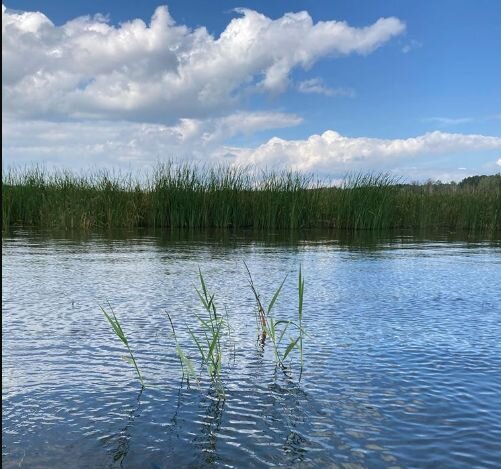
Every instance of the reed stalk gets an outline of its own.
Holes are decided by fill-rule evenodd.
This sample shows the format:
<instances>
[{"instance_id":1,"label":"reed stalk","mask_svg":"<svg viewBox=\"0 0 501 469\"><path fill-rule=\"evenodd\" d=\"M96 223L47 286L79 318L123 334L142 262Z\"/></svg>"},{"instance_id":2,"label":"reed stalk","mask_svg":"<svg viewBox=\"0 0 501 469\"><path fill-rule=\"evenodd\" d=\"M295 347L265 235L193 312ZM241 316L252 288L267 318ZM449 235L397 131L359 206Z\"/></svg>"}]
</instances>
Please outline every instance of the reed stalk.
<instances>
[{"instance_id":1,"label":"reed stalk","mask_svg":"<svg viewBox=\"0 0 501 469\"><path fill-rule=\"evenodd\" d=\"M101 305L100 307L115 334L126 347L129 353L130 359L131 362L134 366L142 387L144 388L144 381L134 356L131 349L127 338L120 324L120 323L113 310L110 303L108 303L111 313L109 315Z\"/></svg>"},{"instance_id":2,"label":"reed stalk","mask_svg":"<svg viewBox=\"0 0 501 469\"><path fill-rule=\"evenodd\" d=\"M200 288L195 287L198 296L207 314L206 318L194 312L194 316L198 323L197 331L188 326L188 332L198 351L201 361L200 366L207 369L207 373L219 395L224 396L224 388L221 380L221 376L223 357L223 346L222 341L225 331L229 339L232 332L229 325L227 309L224 315L218 313L214 299L216 295L209 292L201 271L199 268L199 274ZM176 345L176 351L179 357L184 375L185 369L189 378L191 376L196 378L195 368L192 361L185 354L178 341L173 322L169 314L167 313L171 326Z\"/></svg>"},{"instance_id":3,"label":"reed stalk","mask_svg":"<svg viewBox=\"0 0 501 469\"><path fill-rule=\"evenodd\" d=\"M275 292L266 310L263 305L250 271L246 263L244 262L247 271L249 284L255 298L260 327L258 334L258 343L264 348L267 335L271 340L273 353L276 365L283 369L287 369L285 362L290 353L297 348L300 356L300 379L301 379L303 368L303 335L304 337L303 317L304 280L302 275L301 267L299 271L298 292L299 297L298 310L298 321L296 322L290 320L276 319L272 312L275 304L279 296L287 277L285 277L281 284ZM282 352L282 342L291 325L296 329L298 335L295 337L289 337L289 343Z\"/></svg>"}]
</instances>

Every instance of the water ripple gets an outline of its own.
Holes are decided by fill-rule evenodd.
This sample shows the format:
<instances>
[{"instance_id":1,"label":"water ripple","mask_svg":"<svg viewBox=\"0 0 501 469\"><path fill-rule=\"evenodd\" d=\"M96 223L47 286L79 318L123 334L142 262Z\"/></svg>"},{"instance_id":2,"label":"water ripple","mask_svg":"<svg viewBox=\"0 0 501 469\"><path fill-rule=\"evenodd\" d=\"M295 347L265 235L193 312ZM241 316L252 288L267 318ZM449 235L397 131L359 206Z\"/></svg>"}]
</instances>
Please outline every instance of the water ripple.
<instances>
[{"instance_id":1,"label":"water ripple","mask_svg":"<svg viewBox=\"0 0 501 469\"><path fill-rule=\"evenodd\" d=\"M237 238L228 243L211 237L196 242L145 235L117 240L93 236L80 240L56 239L31 232L3 238L2 301L2 460L4 467L337 467L347 469L369 467L498 467L501 459L501 289L501 250L496 243L419 241L414 239L386 240L368 246L325 239L285 243ZM192 284L196 284L199 266L216 294L216 302L228 306L236 356L226 355L223 376L226 398L220 399L204 377L198 386L188 387L182 378L166 313L171 314L188 355L197 354L187 332L193 310L201 311ZM306 276L305 323L309 336L305 343L305 369L300 383L296 370L289 377L275 369L271 349L257 350L253 297L246 284L245 259L264 298L269 299L286 274L290 275L275 309L283 317L294 318L297 304L296 275L300 263ZM112 334L98 306L111 302L125 329L148 386L141 392L133 369L120 358L126 353Z\"/></svg>"}]
</instances>

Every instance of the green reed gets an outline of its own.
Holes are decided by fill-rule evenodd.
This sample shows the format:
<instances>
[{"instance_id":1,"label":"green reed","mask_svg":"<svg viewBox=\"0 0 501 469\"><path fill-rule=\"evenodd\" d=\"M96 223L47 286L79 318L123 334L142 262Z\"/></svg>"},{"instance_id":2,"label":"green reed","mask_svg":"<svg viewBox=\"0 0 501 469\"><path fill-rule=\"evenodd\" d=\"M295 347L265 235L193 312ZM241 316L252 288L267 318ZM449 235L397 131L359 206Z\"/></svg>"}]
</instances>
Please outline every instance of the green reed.
<instances>
[{"instance_id":1,"label":"green reed","mask_svg":"<svg viewBox=\"0 0 501 469\"><path fill-rule=\"evenodd\" d=\"M224 388L221 376L224 353L229 351L231 346L231 331L227 308L224 315L218 312L215 301L215 294L209 292L204 278L199 268L199 275L200 287L195 289L205 311L204 316L194 312L193 316L197 324L197 328L187 327L188 332L199 354L200 360L200 371L205 368L210 379L218 395L224 398ZM258 338L260 345L264 349L268 336L271 342L276 365L285 370L289 369L286 364L286 360L292 351L297 349L299 354L300 368L299 381L303 371L303 339L305 335L303 320L304 279L300 267L298 282L298 317L297 321L278 319L274 316L273 309L283 287L287 277L282 281L265 310L247 264L244 262L249 278L249 285L254 295L258 309ZM176 353L179 359L183 374L190 384L190 379L200 382L194 362L184 351L179 341L171 315L166 312L172 331ZM115 334L126 347L130 357L127 361L134 366L142 386L144 387L143 378L129 344L128 340L112 307L108 302L109 314L101 305L100 308ZM288 345L282 345L288 331ZM236 355L235 344L233 342L233 356L235 361ZM296 331L297 336L289 335L292 330Z\"/></svg>"},{"instance_id":2,"label":"green reed","mask_svg":"<svg viewBox=\"0 0 501 469\"><path fill-rule=\"evenodd\" d=\"M181 367L183 374L187 376L188 384L191 377L197 381L198 381L197 376L194 365L190 358L187 357L182 348L178 340L173 321L169 313L166 312L168 318L172 329L176 352L179 358Z\"/></svg>"},{"instance_id":3,"label":"green reed","mask_svg":"<svg viewBox=\"0 0 501 469\"><path fill-rule=\"evenodd\" d=\"M354 231L400 229L442 229L490 234L501 232L501 175L492 176L488 184L424 184L420 185L404 184L386 174L361 174L348 177L341 188L314 180L313 176L289 171L261 171L251 168L226 166L210 167L188 163L176 164L170 162L159 165L143 177L117 171L103 171L79 174L67 171L49 171L40 166L3 170L2 175L2 224L4 229L17 225L80 230L147 227L169 229L251 228L257 230L318 228L325 227Z\"/></svg>"},{"instance_id":4,"label":"green reed","mask_svg":"<svg viewBox=\"0 0 501 469\"><path fill-rule=\"evenodd\" d=\"M196 345L201 357L203 363L207 368L208 374L215 384L219 384L220 380L223 353L221 343L221 338L226 330L225 326L226 322L224 316L217 312L217 308L214 300L215 294L210 294L206 286L201 270L199 270L200 289L196 288L197 293L207 313L207 318L194 313L198 321L201 331L200 338L190 327L188 330Z\"/></svg>"},{"instance_id":5,"label":"green reed","mask_svg":"<svg viewBox=\"0 0 501 469\"><path fill-rule=\"evenodd\" d=\"M298 325L297 325L299 333L299 342L300 366L300 377L302 376L304 359L303 352L303 338L304 334L303 321L303 312L304 292L304 288L305 284L304 279L302 275L302 270L300 265L298 281Z\"/></svg>"},{"instance_id":6,"label":"green reed","mask_svg":"<svg viewBox=\"0 0 501 469\"><path fill-rule=\"evenodd\" d=\"M245 262L244 263L247 272L249 281L249 285L253 293L256 302L257 310L259 332L258 333L258 342L263 349L265 346L267 337L270 338L276 365L285 370L287 367L285 362L290 353L295 349L299 351L300 369L300 379L301 379L303 368L303 338L305 334L303 321L304 280L301 267L299 271L298 288L298 321L278 319L273 315L273 308L280 294L287 277L286 276L274 294L267 307L264 307L252 277L250 270ZM288 342L286 346L281 346L286 335L291 329L295 329L297 335L291 336L287 335Z\"/></svg>"},{"instance_id":7,"label":"green reed","mask_svg":"<svg viewBox=\"0 0 501 469\"><path fill-rule=\"evenodd\" d=\"M200 288L195 288L198 296L204 308L206 315L203 316L194 312L193 315L199 325L196 330L188 326L188 332L195 345L200 357L200 364L201 368L205 367L208 375L219 394L224 395L224 389L221 378L221 373L224 354L223 351L223 341L227 342L231 335L231 330L229 324L227 310L224 315L218 312L215 301L215 294L209 292L201 271L199 268L199 274ZM186 373L188 379L193 378L198 381L197 376L193 362L184 352L178 341L173 322L169 314L168 315L176 345L176 351L180 360L183 373Z\"/></svg>"},{"instance_id":8,"label":"green reed","mask_svg":"<svg viewBox=\"0 0 501 469\"><path fill-rule=\"evenodd\" d=\"M142 386L144 388L144 383L143 378L139 369L137 363L130 347L126 336L114 311L109 303L108 304L110 311L110 315L101 305L100 307L115 334L126 347L129 353L130 358L128 361L134 366Z\"/></svg>"}]
</instances>

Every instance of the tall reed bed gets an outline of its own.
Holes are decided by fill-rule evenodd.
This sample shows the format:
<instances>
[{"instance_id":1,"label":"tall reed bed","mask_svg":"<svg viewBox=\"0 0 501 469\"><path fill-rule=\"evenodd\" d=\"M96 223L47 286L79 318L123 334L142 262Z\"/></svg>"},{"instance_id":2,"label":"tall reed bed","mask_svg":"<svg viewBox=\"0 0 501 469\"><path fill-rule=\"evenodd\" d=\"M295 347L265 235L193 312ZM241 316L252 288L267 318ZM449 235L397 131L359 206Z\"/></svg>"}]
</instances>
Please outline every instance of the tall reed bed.
<instances>
[{"instance_id":1,"label":"tall reed bed","mask_svg":"<svg viewBox=\"0 0 501 469\"><path fill-rule=\"evenodd\" d=\"M102 171L92 174L80 175L66 171L47 172L42 168L36 166L23 171L8 171L2 175L2 218L3 228L15 224L73 229L82 229L142 226L143 222L141 218L145 212L145 203L148 197L145 188L134 182L131 175Z\"/></svg>"},{"instance_id":2,"label":"tall reed bed","mask_svg":"<svg viewBox=\"0 0 501 469\"><path fill-rule=\"evenodd\" d=\"M228 166L210 167L187 164L159 164L150 174L140 179L124 173L104 171L88 174L78 174L65 171L51 172L36 166L22 170L5 170L2 175L2 224L4 229L14 225L76 229L100 229L148 227L167 229L248 228L258 230L318 228L327 227L353 231L399 229L424 229L435 228L486 234L492 234L501 232L501 176L494 177L488 187L479 187L456 185L405 185L385 174L362 174L349 177L340 188L318 182L311 176L290 171L274 172Z\"/></svg>"}]
</instances>

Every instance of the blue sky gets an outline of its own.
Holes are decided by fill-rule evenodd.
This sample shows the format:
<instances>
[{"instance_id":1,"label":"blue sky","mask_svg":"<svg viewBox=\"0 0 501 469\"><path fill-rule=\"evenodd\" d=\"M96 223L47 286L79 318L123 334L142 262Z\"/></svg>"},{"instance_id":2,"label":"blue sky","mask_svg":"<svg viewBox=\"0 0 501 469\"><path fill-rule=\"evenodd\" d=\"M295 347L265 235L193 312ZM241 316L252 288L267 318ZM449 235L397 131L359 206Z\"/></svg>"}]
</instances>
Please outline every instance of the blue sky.
<instances>
[{"instance_id":1,"label":"blue sky","mask_svg":"<svg viewBox=\"0 0 501 469\"><path fill-rule=\"evenodd\" d=\"M350 171L387 171L410 180L440 179L457 180L472 174L500 172L501 164L501 2L496 0L460 1L364 1L216 2L171 0L165 9L159 2L62 2L8 1L3 16L3 166L39 162L58 167L80 168L108 166L141 169L168 158L280 168L286 167L338 178Z\"/></svg>"}]
</instances>

